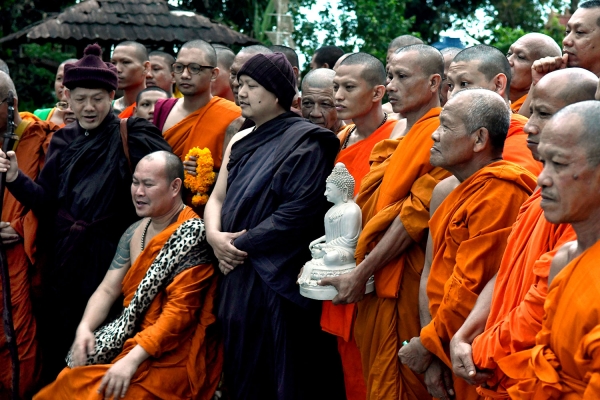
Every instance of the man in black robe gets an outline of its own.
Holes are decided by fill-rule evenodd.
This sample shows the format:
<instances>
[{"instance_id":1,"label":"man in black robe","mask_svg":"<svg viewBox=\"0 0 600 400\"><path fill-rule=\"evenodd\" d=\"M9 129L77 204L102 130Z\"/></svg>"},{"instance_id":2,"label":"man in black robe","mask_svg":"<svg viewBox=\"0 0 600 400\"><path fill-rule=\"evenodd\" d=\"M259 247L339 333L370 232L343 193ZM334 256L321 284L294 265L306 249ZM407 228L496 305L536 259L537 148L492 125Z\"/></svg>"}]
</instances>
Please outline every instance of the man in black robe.
<instances>
[{"instance_id":1,"label":"man in black robe","mask_svg":"<svg viewBox=\"0 0 600 400\"><path fill-rule=\"evenodd\" d=\"M256 55L247 61L238 73L239 86L238 97L243 116L255 122L256 127L241 132L234 137L225 155L224 165L205 211L207 238L214 250L224 276L221 282L217 312L224 339L224 381L232 399L345 399L341 366L334 339L322 332L319 323L321 305L300 295L296 280L301 268L311 257L308 246L311 241L324 233L323 218L328 207L324 195L326 177L331 173L340 142L331 131L317 126L291 112L290 107L295 94L295 78L291 66L282 53Z\"/></svg>"},{"instance_id":2,"label":"man in black robe","mask_svg":"<svg viewBox=\"0 0 600 400\"><path fill-rule=\"evenodd\" d=\"M41 238L48 246L49 259L42 271L42 297L37 312L39 319L39 336L43 359L42 382L52 381L66 364L64 359L72 343L87 301L102 280L112 261L120 236L137 219L130 193L132 170L143 156L158 150L171 150L156 127L142 118L130 118L126 124L126 144L122 139L119 118L112 112L111 105L118 82L115 67L101 60L101 49L97 44L86 47L83 58L77 62L65 65L64 82L67 98L78 121L56 132L51 140L44 168L35 182L17 169L17 159L13 152L8 152L9 161L0 151L0 171L7 171L7 187L16 198L38 216L42 231Z\"/></svg>"}]
</instances>

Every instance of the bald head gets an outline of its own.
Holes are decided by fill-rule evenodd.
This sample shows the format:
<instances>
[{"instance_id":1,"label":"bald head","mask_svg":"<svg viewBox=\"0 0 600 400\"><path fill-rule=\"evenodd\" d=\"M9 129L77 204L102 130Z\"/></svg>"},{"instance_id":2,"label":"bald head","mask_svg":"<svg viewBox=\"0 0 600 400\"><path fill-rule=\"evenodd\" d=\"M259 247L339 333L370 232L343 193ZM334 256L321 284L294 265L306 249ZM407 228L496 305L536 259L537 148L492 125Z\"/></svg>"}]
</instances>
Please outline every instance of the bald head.
<instances>
[{"instance_id":1,"label":"bald head","mask_svg":"<svg viewBox=\"0 0 600 400\"><path fill-rule=\"evenodd\" d=\"M336 62L334 66L333 67L334 71L347 57L355 53L346 53L339 57L339 58Z\"/></svg>"},{"instance_id":2,"label":"bald head","mask_svg":"<svg viewBox=\"0 0 600 400\"><path fill-rule=\"evenodd\" d=\"M455 57L462 49L455 47L448 47L441 50L440 51L443 57L446 70Z\"/></svg>"},{"instance_id":3,"label":"bald head","mask_svg":"<svg viewBox=\"0 0 600 400\"><path fill-rule=\"evenodd\" d=\"M214 48L216 52L217 58L217 62L219 67L222 71L227 72L230 68L232 64L235 57L235 53L230 49L224 46L216 45Z\"/></svg>"},{"instance_id":4,"label":"bald head","mask_svg":"<svg viewBox=\"0 0 600 400\"><path fill-rule=\"evenodd\" d=\"M209 65L213 67L217 65L217 55L215 50L211 44L203 40L198 39L196 40L189 41L182 45L181 50L186 49L195 49L200 50L205 57L206 61Z\"/></svg>"},{"instance_id":5,"label":"bald head","mask_svg":"<svg viewBox=\"0 0 600 400\"><path fill-rule=\"evenodd\" d=\"M120 47L129 47L134 51L128 54L132 55L131 56L135 57L138 61L142 63L149 60L148 52L146 48L143 44L133 41L125 41L118 44L115 48L115 50Z\"/></svg>"},{"instance_id":6,"label":"bald head","mask_svg":"<svg viewBox=\"0 0 600 400\"><path fill-rule=\"evenodd\" d=\"M572 125L580 134L577 141L579 146L583 147L586 151L588 162L595 167L600 165L600 102L595 101L586 101L580 102L567 106L561 110L552 118L551 122L563 121L562 126L566 128ZM544 135L541 139L544 140Z\"/></svg>"},{"instance_id":7,"label":"bald head","mask_svg":"<svg viewBox=\"0 0 600 400\"><path fill-rule=\"evenodd\" d=\"M349 55L340 64L340 66L363 66L361 77L371 86L385 85L386 75L385 69L380 60L369 54L360 52Z\"/></svg>"},{"instance_id":8,"label":"bald head","mask_svg":"<svg viewBox=\"0 0 600 400\"><path fill-rule=\"evenodd\" d=\"M13 97L17 97L15 86L12 80L8 74L2 71L0 71L0 99L3 100L8 96L8 92L11 91L13 92Z\"/></svg>"},{"instance_id":9,"label":"bald head","mask_svg":"<svg viewBox=\"0 0 600 400\"><path fill-rule=\"evenodd\" d=\"M299 64L298 55L295 50L287 46L279 45L273 45L269 47L273 52L278 52L283 53L292 66L293 67L299 68Z\"/></svg>"},{"instance_id":10,"label":"bald head","mask_svg":"<svg viewBox=\"0 0 600 400\"><path fill-rule=\"evenodd\" d=\"M497 49L491 46L481 44L464 49L457 54L454 58L453 63L463 62L470 63L477 63L478 67L477 70L485 76L488 81L491 81L497 74L504 74L507 79L507 87L510 87L511 73L510 65L505 55Z\"/></svg>"},{"instance_id":11,"label":"bald head","mask_svg":"<svg viewBox=\"0 0 600 400\"><path fill-rule=\"evenodd\" d=\"M8 66L1 58L0 60L0 72L3 72L7 74L8 75L10 74Z\"/></svg>"},{"instance_id":12,"label":"bald head","mask_svg":"<svg viewBox=\"0 0 600 400\"><path fill-rule=\"evenodd\" d=\"M424 74L428 76L439 73L440 77L444 76L444 63L442 55L439 50L431 46L422 44L403 46L395 51L395 55L407 54L415 51L418 55L418 62Z\"/></svg>"},{"instance_id":13,"label":"bald head","mask_svg":"<svg viewBox=\"0 0 600 400\"><path fill-rule=\"evenodd\" d=\"M267 47L262 45L252 45L242 48L238 53L238 55L248 55L265 54L269 54L274 52Z\"/></svg>"},{"instance_id":14,"label":"bald head","mask_svg":"<svg viewBox=\"0 0 600 400\"><path fill-rule=\"evenodd\" d=\"M302 82L302 90L304 91L309 88L324 89L333 89L333 79L335 76L335 72L331 69L322 68L318 68L309 72L304 78Z\"/></svg>"},{"instance_id":15,"label":"bald head","mask_svg":"<svg viewBox=\"0 0 600 400\"><path fill-rule=\"evenodd\" d=\"M388 46L388 51L394 52L398 49L402 47L411 45L420 44L424 44L423 40L415 36L411 35L402 35L393 39Z\"/></svg>"},{"instance_id":16,"label":"bald head","mask_svg":"<svg viewBox=\"0 0 600 400\"><path fill-rule=\"evenodd\" d=\"M549 36L541 33L528 33L520 38L514 43L522 42L525 47L531 49L531 53L534 60L540 59L544 57L556 57L562 56L562 51L560 47L556 42L556 41Z\"/></svg>"},{"instance_id":17,"label":"bald head","mask_svg":"<svg viewBox=\"0 0 600 400\"><path fill-rule=\"evenodd\" d=\"M164 176L169 184L179 177L183 183L184 177L184 168L181 159L177 156L170 152L164 151L157 151L152 153L151 153L142 158L143 161L150 162L157 162L161 163L161 170L164 174Z\"/></svg>"}]
</instances>

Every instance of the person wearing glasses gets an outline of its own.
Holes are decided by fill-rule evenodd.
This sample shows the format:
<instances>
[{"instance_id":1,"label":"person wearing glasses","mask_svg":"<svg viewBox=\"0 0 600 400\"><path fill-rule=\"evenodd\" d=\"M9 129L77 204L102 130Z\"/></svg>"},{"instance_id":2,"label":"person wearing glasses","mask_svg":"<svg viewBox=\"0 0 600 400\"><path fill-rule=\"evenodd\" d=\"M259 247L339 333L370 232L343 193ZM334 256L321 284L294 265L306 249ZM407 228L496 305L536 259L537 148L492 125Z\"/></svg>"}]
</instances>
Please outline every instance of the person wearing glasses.
<instances>
[{"instance_id":1,"label":"person wearing glasses","mask_svg":"<svg viewBox=\"0 0 600 400\"><path fill-rule=\"evenodd\" d=\"M208 148L211 152L216 173L221 166L225 135L226 130L230 123L241 115L241 109L231 101L211 95L211 85L216 79L220 72L217 66L217 57L215 49L208 43L202 40L194 40L183 44L172 67L177 86L183 95L181 99L174 98L158 101L155 106L153 122L163 132L163 136L173 149L174 153L183 160L192 147ZM195 173L195 161L185 163L187 171ZM190 198L186 197L186 204L191 206Z\"/></svg>"},{"instance_id":2,"label":"person wearing glasses","mask_svg":"<svg viewBox=\"0 0 600 400\"><path fill-rule=\"evenodd\" d=\"M54 107L35 110L32 114L44 121L49 121L61 127L65 125L64 121L65 111L67 110L68 106L65 99L63 80L64 72L64 66L65 64L77 61L77 59L67 59L61 63L58 67L54 83L55 96L58 101Z\"/></svg>"}]
</instances>

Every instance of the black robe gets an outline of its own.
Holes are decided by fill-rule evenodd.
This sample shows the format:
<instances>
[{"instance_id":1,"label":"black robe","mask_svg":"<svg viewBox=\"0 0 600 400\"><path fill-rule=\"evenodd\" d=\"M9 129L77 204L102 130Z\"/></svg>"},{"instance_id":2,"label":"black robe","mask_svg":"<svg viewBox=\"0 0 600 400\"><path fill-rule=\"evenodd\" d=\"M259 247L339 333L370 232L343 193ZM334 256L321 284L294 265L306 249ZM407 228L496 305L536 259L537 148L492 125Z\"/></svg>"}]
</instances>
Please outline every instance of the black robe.
<instances>
[{"instance_id":1,"label":"black robe","mask_svg":"<svg viewBox=\"0 0 600 400\"><path fill-rule=\"evenodd\" d=\"M131 197L131 174L122 143L119 127L119 118L110 111L103 122L95 129L87 131L77 123L70 124L55 133L51 141L45 165L36 182L20 172L15 182L7 183L7 188L25 206L32 209L40 221L39 241L47 246L48 260L42 271L42 297L37 314L39 321L39 337L43 355L44 380L54 379L59 371L66 366L64 359L74 339L76 330L88 300L104 277L115 254L118 242L125 229L138 219ZM172 150L156 127L144 119L130 118L127 122L129 154L134 169L141 157L158 150Z\"/></svg>"},{"instance_id":2,"label":"black robe","mask_svg":"<svg viewBox=\"0 0 600 400\"><path fill-rule=\"evenodd\" d=\"M221 280L218 316L223 330L225 355L224 380L232 399L345 399L341 366L334 337L321 331L319 323L321 303L302 297L295 282L301 268L310 258L309 243L324 233L323 217L328 207L324 194L326 177L331 173L340 142L334 134L288 112L266 123L233 145L228 166L227 193L222 207L221 228L226 232L248 231L234 241L235 247L248 253L248 259Z\"/></svg>"}]
</instances>

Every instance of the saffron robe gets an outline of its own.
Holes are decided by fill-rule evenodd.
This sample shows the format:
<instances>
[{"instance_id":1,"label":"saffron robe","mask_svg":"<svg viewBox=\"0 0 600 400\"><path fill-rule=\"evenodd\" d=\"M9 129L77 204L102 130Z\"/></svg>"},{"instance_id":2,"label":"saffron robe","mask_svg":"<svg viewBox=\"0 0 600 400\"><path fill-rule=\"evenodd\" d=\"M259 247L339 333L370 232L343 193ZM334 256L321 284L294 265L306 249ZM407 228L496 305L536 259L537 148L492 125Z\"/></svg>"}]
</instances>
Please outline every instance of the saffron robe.
<instances>
[{"instance_id":1,"label":"saffron robe","mask_svg":"<svg viewBox=\"0 0 600 400\"><path fill-rule=\"evenodd\" d=\"M195 399L211 400L219 382L222 365L222 359L214 329L216 318L213 312L217 283L214 266L210 264L200 264L186 269L177 275L172 282L156 295L143 317L135 336L125 342L121 353L109 364L101 364L72 368L66 367L54 382L40 391L34 398L40 400L99 399L97 391L103 377L111 366L130 352L138 344L151 356L141 363L131 380L125 399L162 399L166 400ZM128 306L147 271L169 238L184 221L199 217L187 206L180 214L177 220L153 238L131 266L122 282L123 308ZM206 242L199 245L209 246Z\"/></svg>"},{"instance_id":2,"label":"saffron robe","mask_svg":"<svg viewBox=\"0 0 600 400\"><path fill-rule=\"evenodd\" d=\"M40 368L36 335L37 327L32 308L32 281L36 260L36 236L38 224L36 217L17 201L10 191L5 191L2 213L2 221L9 222L21 238L18 242L5 246L6 256L8 261L13 317L20 364L20 394L21 398L30 397L35 389L39 376ZM14 148L21 171L34 180L37 177L44 164L46 152L53 133L58 130L58 126L50 122L23 120L14 132L19 138ZM11 367L11 358L3 331L0 335L0 367L0 398L10 398L12 372ZM2 298L2 290L0 286L0 299ZM0 313L3 308L0 300Z\"/></svg>"},{"instance_id":3,"label":"saffron robe","mask_svg":"<svg viewBox=\"0 0 600 400\"><path fill-rule=\"evenodd\" d=\"M521 108L526 100L528 95L526 94L514 102L513 101L510 105L510 107L513 113L518 113Z\"/></svg>"},{"instance_id":4,"label":"saffron robe","mask_svg":"<svg viewBox=\"0 0 600 400\"><path fill-rule=\"evenodd\" d=\"M136 106L136 102L134 102L134 103L127 107L120 113L119 113L118 117L122 119L128 118L133 116L134 109Z\"/></svg>"},{"instance_id":5,"label":"saffron robe","mask_svg":"<svg viewBox=\"0 0 600 400\"><path fill-rule=\"evenodd\" d=\"M325 331L338 336L338 350L342 360L347 400L365 400L366 390L359 351L352 333L352 329L357 307L355 304L338 305L334 306L331 301L324 301L321 319L321 326ZM369 172L370 166L369 160L373 147L379 142L389 138L397 121L390 120L376 130L368 137L341 150L336 161L344 163L346 167L355 180L354 196L358 194L362 178ZM337 136L343 144L355 125L351 124L343 128Z\"/></svg>"},{"instance_id":6,"label":"saffron robe","mask_svg":"<svg viewBox=\"0 0 600 400\"><path fill-rule=\"evenodd\" d=\"M541 330L536 337L536 345L531 349L518 352L498 361L498 365L507 376L519 381L508 389L511 399L563 399L567 400L600 398L600 316L598 300L600 296L600 286L598 282L598 261L600 257L600 241L596 243L567 265L553 280L544 305L545 315Z\"/></svg>"},{"instance_id":7,"label":"saffron robe","mask_svg":"<svg viewBox=\"0 0 600 400\"><path fill-rule=\"evenodd\" d=\"M417 122L406 135L397 140L386 139L375 146L371 156L371 167L369 173L363 178L357 202L361 207L363 215L363 228L356 251L357 264L362 261L367 253L373 249L395 218L400 218L405 228L415 243L396 259L375 273L376 293L368 294L358 305L358 312L355 323L355 337L360 350L367 389L367 399L421 399L430 397L421 377L399 362L397 354L402 342L418 335L420 328L418 309L418 292L421 273L424 265L425 233L428 228L430 199L434 186L451 174L440 168L433 168L429 162L430 149L433 144L431 136L439 125L439 114L442 108L433 108Z\"/></svg>"},{"instance_id":8,"label":"saffron robe","mask_svg":"<svg viewBox=\"0 0 600 400\"><path fill-rule=\"evenodd\" d=\"M528 120L527 118L518 114L512 114L508 133L504 144L503 155L503 159L507 161L511 161L523 167L537 177L541 172L543 167L542 164L534 159L531 152L527 146L527 134L522 130Z\"/></svg>"},{"instance_id":9,"label":"saffron robe","mask_svg":"<svg viewBox=\"0 0 600 400\"><path fill-rule=\"evenodd\" d=\"M511 354L531 348L535 345L535 338L541 328L544 311L543 307L548 287L548 276L552 259L557 250L565 243L576 239L576 235L570 224L553 224L547 221L540 206L542 191L538 189L523 205L509 237L495 283L491 307L485 331L474 339L472 344L473 358L477 368L491 370L495 375L487 383L488 388L477 388L480 393L491 398L508 398L507 388L515 383L504 375L497 365L498 361Z\"/></svg>"},{"instance_id":10,"label":"saffron robe","mask_svg":"<svg viewBox=\"0 0 600 400\"><path fill-rule=\"evenodd\" d=\"M165 140L173 147L173 152L183 160L192 147L208 148L211 152L215 171L219 170L222 162L223 146L226 130L230 123L241 115L241 109L232 102L215 96L210 100L208 104L192 113L163 133ZM154 119L161 131L168 115L179 99L160 99L155 106Z\"/></svg>"},{"instance_id":11,"label":"saffron robe","mask_svg":"<svg viewBox=\"0 0 600 400\"><path fill-rule=\"evenodd\" d=\"M456 187L444 200L432 216L429 224L433 247L433 257L427 287L431 322L421 329L420 342L450 368L449 344L451 339L462 325L474 306L479 294L488 282L498 271L507 240L522 204L526 201L536 187L536 178L523 168L510 162L502 160L483 167ZM455 377L454 387L458 399L478 399L475 387Z\"/></svg>"},{"instance_id":12,"label":"saffron robe","mask_svg":"<svg viewBox=\"0 0 600 400\"><path fill-rule=\"evenodd\" d=\"M321 330L319 324L321 304L301 296L296 282L300 269L311 257L308 248L310 241L324 233L323 218L329 207L324 196L326 178L331 173L339 147L339 140L332 132L311 123L289 111L262 125L232 146L228 172L227 192L221 210L221 229L225 232L248 231L233 241L235 247L248 253L244 262L222 278L219 295L218 317L223 329L225 362L224 377L232 399L344 399L343 377L334 338ZM318 358L306 356L318 353Z\"/></svg>"},{"instance_id":13,"label":"saffron robe","mask_svg":"<svg viewBox=\"0 0 600 400\"><path fill-rule=\"evenodd\" d=\"M76 122L55 132L49 146L45 165L35 182L20 171L15 181L7 184L9 191L26 207L31 208L40 221L40 235L48 247L48 259L42 270L42 282L43 290L38 322L40 343L44 357L44 380L55 378L65 365L64 358L72 343L88 299L98 286L110 265L121 235L137 218L130 195L131 173L124 151L119 128L120 121L115 114L110 112L97 128L87 131ZM134 169L141 157L155 151L171 150L154 125L143 119L131 118L127 121L129 154Z\"/></svg>"}]
</instances>

